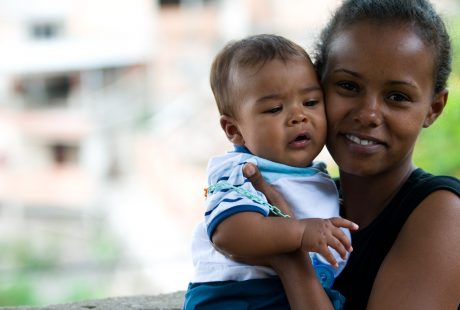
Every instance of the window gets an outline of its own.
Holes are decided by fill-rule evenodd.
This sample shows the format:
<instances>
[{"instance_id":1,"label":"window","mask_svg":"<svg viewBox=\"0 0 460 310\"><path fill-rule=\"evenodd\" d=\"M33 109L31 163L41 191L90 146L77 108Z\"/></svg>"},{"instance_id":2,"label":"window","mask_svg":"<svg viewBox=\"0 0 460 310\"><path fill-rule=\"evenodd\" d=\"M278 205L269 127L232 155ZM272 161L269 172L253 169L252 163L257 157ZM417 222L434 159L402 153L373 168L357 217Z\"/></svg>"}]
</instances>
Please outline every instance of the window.
<instances>
[{"instance_id":1,"label":"window","mask_svg":"<svg viewBox=\"0 0 460 310\"><path fill-rule=\"evenodd\" d=\"M161 7L166 6L176 6L181 4L181 1L179 0L159 0L159 3Z\"/></svg>"},{"instance_id":2,"label":"window","mask_svg":"<svg viewBox=\"0 0 460 310\"><path fill-rule=\"evenodd\" d=\"M24 98L26 104L33 106L42 105L59 105L65 104L68 97L73 87L75 80L72 75L57 75L55 76L33 76L27 77L18 81L17 90Z\"/></svg>"},{"instance_id":3,"label":"window","mask_svg":"<svg viewBox=\"0 0 460 310\"><path fill-rule=\"evenodd\" d=\"M31 25L29 31L30 31L30 35L33 39L40 40L45 40L52 39L58 37L62 34L62 28L60 23L58 22L36 22Z\"/></svg>"},{"instance_id":4,"label":"window","mask_svg":"<svg viewBox=\"0 0 460 310\"><path fill-rule=\"evenodd\" d=\"M52 162L56 165L63 165L67 164L76 163L77 159L78 151L78 147L76 146L59 143L55 143L57 144L50 145L49 148L52 158Z\"/></svg>"},{"instance_id":5,"label":"window","mask_svg":"<svg viewBox=\"0 0 460 310\"><path fill-rule=\"evenodd\" d=\"M216 0L159 0L159 3L160 7L176 6L183 5L205 5L213 2Z\"/></svg>"}]
</instances>

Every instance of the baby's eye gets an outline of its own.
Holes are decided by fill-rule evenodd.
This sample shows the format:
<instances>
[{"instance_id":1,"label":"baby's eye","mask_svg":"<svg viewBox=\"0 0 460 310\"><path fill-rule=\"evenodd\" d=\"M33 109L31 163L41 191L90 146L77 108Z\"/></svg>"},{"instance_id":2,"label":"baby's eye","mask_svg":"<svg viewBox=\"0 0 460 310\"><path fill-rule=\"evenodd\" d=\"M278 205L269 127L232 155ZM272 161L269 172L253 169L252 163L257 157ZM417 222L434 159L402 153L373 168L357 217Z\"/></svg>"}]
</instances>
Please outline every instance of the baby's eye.
<instances>
[{"instance_id":1,"label":"baby's eye","mask_svg":"<svg viewBox=\"0 0 460 310\"><path fill-rule=\"evenodd\" d=\"M308 100L306 101L302 104L306 107L312 107L318 104L319 101L317 100Z\"/></svg>"},{"instance_id":2,"label":"baby's eye","mask_svg":"<svg viewBox=\"0 0 460 310\"><path fill-rule=\"evenodd\" d=\"M268 113L272 114L277 113L281 111L282 111L282 107L280 106L276 106L278 107L274 107L269 109L264 112L264 113Z\"/></svg>"}]
</instances>

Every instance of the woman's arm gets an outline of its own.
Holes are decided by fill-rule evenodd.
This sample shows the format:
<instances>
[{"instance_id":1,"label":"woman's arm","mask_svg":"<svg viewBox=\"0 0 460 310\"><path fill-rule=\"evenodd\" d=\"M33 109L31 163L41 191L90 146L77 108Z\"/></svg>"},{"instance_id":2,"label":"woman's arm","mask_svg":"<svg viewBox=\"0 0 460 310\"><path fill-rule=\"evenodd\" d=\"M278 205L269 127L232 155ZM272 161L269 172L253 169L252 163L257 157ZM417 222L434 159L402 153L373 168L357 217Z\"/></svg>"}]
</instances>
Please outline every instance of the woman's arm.
<instances>
[{"instance_id":1,"label":"woman's arm","mask_svg":"<svg viewBox=\"0 0 460 310\"><path fill-rule=\"evenodd\" d=\"M427 197L414 211L404 225L396 241L381 266L374 283L367 309L406 309L456 309L460 303L460 198L449 191L436 191Z\"/></svg>"},{"instance_id":2,"label":"woman's arm","mask_svg":"<svg viewBox=\"0 0 460 310\"><path fill-rule=\"evenodd\" d=\"M288 254L273 256L270 260L270 264L277 273L280 278L286 293L290 306L292 310L303 309L315 309L322 310L333 309L332 305L325 291L318 280L310 259L308 255L304 252L299 250Z\"/></svg>"}]
</instances>

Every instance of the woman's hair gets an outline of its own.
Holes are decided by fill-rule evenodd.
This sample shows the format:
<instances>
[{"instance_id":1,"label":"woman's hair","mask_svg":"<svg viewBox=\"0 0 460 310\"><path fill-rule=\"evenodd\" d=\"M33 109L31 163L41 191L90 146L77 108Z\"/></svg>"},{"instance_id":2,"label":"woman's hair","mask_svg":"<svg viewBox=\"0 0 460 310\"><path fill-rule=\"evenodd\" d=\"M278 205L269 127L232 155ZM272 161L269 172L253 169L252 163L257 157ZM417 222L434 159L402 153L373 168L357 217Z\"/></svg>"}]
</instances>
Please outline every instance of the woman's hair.
<instances>
[{"instance_id":1,"label":"woman's hair","mask_svg":"<svg viewBox=\"0 0 460 310\"><path fill-rule=\"evenodd\" d=\"M210 75L210 83L220 114L234 116L237 109L237 90L234 88L232 76L238 69L252 67L258 67L259 70L265 63L274 59L280 59L285 62L296 57L300 57L311 63L309 56L304 49L295 43L283 37L269 34L261 34L247 37L241 40L229 42L217 55L212 63Z\"/></svg>"},{"instance_id":2,"label":"woman's hair","mask_svg":"<svg viewBox=\"0 0 460 310\"><path fill-rule=\"evenodd\" d=\"M434 68L433 77L434 83L433 87L436 94L446 88L447 80L451 71L451 48L450 39L443 21L434 9L431 3L426 0L345 0L337 10L327 26L323 30L316 48L315 61L315 65L319 75L322 77L328 60L330 45L335 36L348 26L363 21L370 20L383 23L403 23L409 25L433 52L434 62Z\"/></svg>"}]
</instances>

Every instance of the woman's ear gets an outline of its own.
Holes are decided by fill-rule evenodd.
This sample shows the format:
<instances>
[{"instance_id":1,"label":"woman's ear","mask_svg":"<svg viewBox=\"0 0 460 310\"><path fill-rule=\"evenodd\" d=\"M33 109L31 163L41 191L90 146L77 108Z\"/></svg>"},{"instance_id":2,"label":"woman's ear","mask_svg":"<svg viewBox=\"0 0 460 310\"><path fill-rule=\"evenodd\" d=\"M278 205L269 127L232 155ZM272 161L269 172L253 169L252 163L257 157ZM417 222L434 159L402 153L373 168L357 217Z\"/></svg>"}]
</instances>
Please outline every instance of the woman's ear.
<instances>
[{"instance_id":1,"label":"woman's ear","mask_svg":"<svg viewBox=\"0 0 460 310\"><path fill-rule=\"evenodd\" d=\"M238 127L237 121L232 117L225 115L221 115L220 120L220 124L226 135L229 140L230 141L234 144L239 145L244 145L244 140L242 135Z\"/></svg>"},{"instance_id":2,"label":"woman's ear","mask_svg":"<svg viewBox=\"0 0 460 310\"><path fill-rule=\"evenodd\" d=\"M431 104L430 110L426 117L424 122L423 127L426 128L432 125L435 121L441 114L447 103L448 95L448 91L449 90L445 89L440 92L436 94Z\"/></svg>"}]
</instances>

